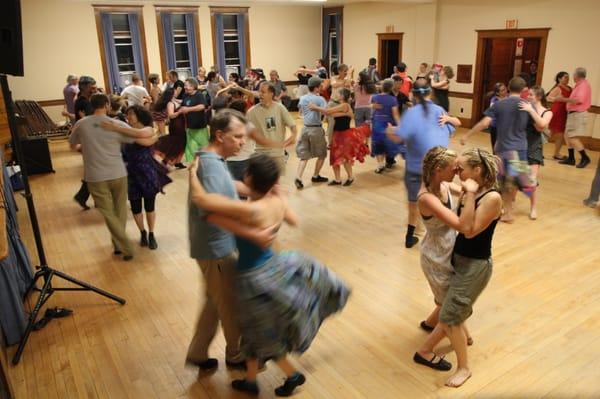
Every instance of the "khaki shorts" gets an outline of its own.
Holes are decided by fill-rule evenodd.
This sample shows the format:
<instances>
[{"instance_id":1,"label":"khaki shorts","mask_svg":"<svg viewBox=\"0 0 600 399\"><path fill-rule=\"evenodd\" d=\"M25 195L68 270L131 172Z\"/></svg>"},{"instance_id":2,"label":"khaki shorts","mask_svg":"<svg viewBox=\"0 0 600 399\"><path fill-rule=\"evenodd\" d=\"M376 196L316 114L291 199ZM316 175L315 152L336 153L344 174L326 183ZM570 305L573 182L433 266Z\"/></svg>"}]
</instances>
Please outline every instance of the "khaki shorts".
<instances>
[{"instance_id":1,"label":"khaki shorts","mask_svg":"<svg viewBox=\"0 0 600 399\"><path fill-rule=\"evenodd\" d=\"M449 288L443 303L440 313L439 320L449 325L454 326L462 324L465 320L469 318L473 312L473 305L480 294L487 285L492 275L492 263L491 259L477 259L464 257L460 255L453 254L453 264L455 273L451 277L449 283Z\"/></svg>"},{"instance_id":2,"label":"khaki shorts","mask_svg":"<svg viewBox=\"0 0 600 399\"><path fill-rule=\"evenodd\" d=\"M588 112L572 112L567 115L567 119L565 129L565 135L570 138L577 137L588 136L591 134L587 132L587 126Z\"/></svg>"},{"instance_id":3,"label":"khaki shorts","mask_svg":"<svg viewBox=\"0 0 600 399\"><path fill-rule=\"evenodd\" d=\"M324 159L327 155L327 143L325 137L325 132L322 127L303 126L300 137L296 147L296 154L300 160L308 160L314 158L319 158Z\"/></svg>"}]
</instances>

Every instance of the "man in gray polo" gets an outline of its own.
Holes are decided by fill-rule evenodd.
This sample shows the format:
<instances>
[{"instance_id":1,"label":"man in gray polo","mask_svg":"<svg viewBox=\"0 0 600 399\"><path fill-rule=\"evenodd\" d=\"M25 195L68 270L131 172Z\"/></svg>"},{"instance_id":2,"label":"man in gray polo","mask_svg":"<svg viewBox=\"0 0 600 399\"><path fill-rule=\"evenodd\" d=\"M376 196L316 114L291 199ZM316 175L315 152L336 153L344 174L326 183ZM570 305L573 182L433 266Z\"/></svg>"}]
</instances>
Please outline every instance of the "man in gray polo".
<instances>
[{"instance_id":1,"label":"man in gray polo","mask_svg":"<svg viewBox=\"0 0 600 399\"><path fill-rule=\"evenodd\" d=\"M213 370L219 365L217 359L208 357L208 348L216 333L220 320L226 341L226 364L231 367L239 368L244 366L244 359L239 349L240 332L235 311L234 284L234 270L237 259L236 245L234 235L206 221L206 212L196 206L190 201L188 222L191 257L196 259L204 277L205 293L204 306L200 313L195 333L189 346L185 363L197 366L203 370ZM198 153L200 166L196 175L190 173L190 179L199 179L207 192L218 193L234 199L238 198L236 187L228 170L225 159L238 153L245 142L247 121L241 113L233 110L221 110L211 118L209 144Z\"/></svg>"},{"instance_id":2,"label":"man in gray polo","mask_svg":"<svg viewBox=\"0 0 600 399\"><path fill-rule=\"evenodd\" d=\"M302 177L308 161L313 158L317 158L314 174L311 180L315 183L328 182L327 178L320 176L320 172L324 164L327 154L327 143L325 137L325 132L322 126L321 114L319 111L310 109L308 105L313 104L325 109L327 105L326 100L318 94L322 83L322 79L318 77L314 76L309 79L308 84L309 93L301 97L298 104L299 110L303 118L304 127L302 129L300 138L296 147L296 151L297 155L300 160L295 181L295 185L298 190L304 187Z\"/></svg>"},{"instance_id":3,"label":"man in gray polo","mask_svg":"<svg viewBox=\"0 0 600 399\"><path fill-rule=\"evenodd\" d=\"M111 122L126 127L130 127L125 123L112 119L106 115L111 107L108 97L103 94L93 94L90 99L91 108L94 113L81 119L74 125L69 141L72 149L82 151L84 166L84 179L94 200L96 207L103 216L111 235L115 254L123 254L123 259L127 261L131 260L134 254L133 247L126 234L125 230L127 218L127 198L128 188L126 168L122 158L121 149L122 144L143 140L147 133L141 132L137 138L129 137L102 128L102 122Z\"/></svg>"}]
</instances>

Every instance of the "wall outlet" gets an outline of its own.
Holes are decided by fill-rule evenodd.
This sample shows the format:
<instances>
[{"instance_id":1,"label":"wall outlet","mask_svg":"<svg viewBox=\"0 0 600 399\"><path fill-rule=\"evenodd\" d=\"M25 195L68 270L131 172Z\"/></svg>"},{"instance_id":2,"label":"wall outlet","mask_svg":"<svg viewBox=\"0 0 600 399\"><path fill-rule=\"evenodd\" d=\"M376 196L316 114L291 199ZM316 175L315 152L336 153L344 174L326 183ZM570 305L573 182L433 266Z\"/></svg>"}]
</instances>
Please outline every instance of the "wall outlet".
<instances>
[{"instance_id":1,"label":"wall outlet","mask_svg":"<svg viewBox=\"0 0 600 399\"><path fill-rule=\"evenodd\" d=\"M464 113L464 108L460 108L460 112L461 114Z\"/></svg>"}]
</instances>

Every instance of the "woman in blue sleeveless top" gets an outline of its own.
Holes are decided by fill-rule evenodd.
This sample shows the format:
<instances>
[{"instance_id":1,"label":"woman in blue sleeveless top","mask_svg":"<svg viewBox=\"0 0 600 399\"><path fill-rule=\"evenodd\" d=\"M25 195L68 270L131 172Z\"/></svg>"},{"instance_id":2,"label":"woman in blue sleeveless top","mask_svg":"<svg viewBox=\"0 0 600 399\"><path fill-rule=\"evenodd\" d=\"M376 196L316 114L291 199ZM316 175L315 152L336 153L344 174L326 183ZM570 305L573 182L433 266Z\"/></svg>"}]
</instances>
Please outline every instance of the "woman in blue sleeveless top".
<instances>
[{"instance_id":1,"label":"woman in blue sleeveless top","mask_svg":"<svg viewBox=\"0 0 600 399\"><path fill-rule=\"evenodd\" d=\"M286 358L289 352L303 352L308 349L324 319L344 308L350 292L346 284L316 260L308 255L295 251L274 252L271 248L264 248L237 236L239 257L236 269L236 293L239 304L239 317L242 336L241 348L247 359L247 375L245 379L231 382L234 389L258 395L259 390L256 380L258 372L258 359L265 361L272 358L286 375L285 383L274 391L277 396L290 396L296 387L305 383L305 376L298 372ZM279 177L279 170L274 160L264 154L250 158L244 182L248 189L247 196L252 200L248 202L237 201L218 194L206 192L198 179L190 179L191 198L195 205L209 212L208 221L239 235L247 228L267 228L281 225L284 221L293 225L297 224L297 218L276 187ZM192 176L196 175L198 164L197 159L190 167Z\"/></svg>"}]
</instances>

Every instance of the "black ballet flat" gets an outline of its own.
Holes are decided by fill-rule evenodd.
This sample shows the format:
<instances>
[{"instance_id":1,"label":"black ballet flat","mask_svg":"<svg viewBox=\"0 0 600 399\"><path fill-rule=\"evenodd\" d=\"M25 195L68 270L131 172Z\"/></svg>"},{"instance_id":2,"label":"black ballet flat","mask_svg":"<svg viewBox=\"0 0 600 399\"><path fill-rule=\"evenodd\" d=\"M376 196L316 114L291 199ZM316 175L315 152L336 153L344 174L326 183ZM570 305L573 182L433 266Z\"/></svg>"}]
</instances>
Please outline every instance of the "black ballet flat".
<instances>
[{"instance_id":1,"label":"black ballet flat","mask_svg":"<svg viewBox=\"0 0 600 399\"><path fill-rule=\"evenodd\" d=\"M417 363L429 367L435 370L442 371L450 371L453 365L442 357L438 356L434 354L433 358L430 360L428 360L423 357L416 351L412 359ZM439 359L437 362L434 360Z\"/></svg>"},{"instance_id":2,"label":"black ballet flat","mask_svg":"<svg viewBox=\"0 0 600 399\"><path fill-rule=\"evenodd\" d=\"M420 328L427 332L432 332L434 329L435 328L429 325L424 321L423 320L420 324Z\"/></svg>"}]
</instances>

